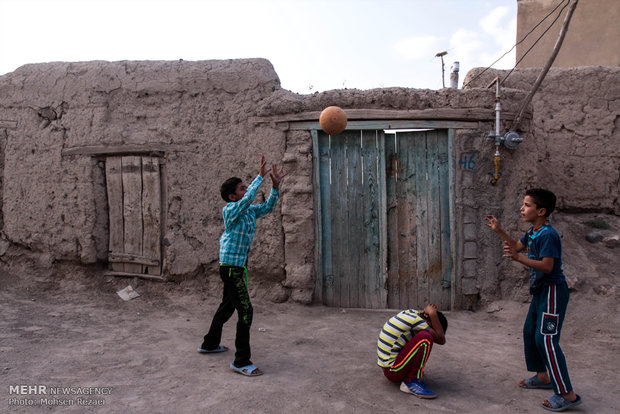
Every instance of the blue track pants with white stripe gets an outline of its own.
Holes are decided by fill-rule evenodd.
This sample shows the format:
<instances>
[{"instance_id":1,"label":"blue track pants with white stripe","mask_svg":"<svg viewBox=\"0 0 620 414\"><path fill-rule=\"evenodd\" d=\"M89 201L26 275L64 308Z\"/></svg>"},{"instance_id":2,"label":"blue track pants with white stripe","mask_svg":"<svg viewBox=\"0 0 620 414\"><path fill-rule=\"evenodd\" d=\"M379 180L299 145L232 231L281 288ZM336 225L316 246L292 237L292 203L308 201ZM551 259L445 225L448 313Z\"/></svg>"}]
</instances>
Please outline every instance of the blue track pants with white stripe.
<instances>
[{"instance_id":1,"label":"blue track pants with white stripe","mask_svg":"<svg viewBox=\"0 0 620 414\"><path fill-rule=\"evenodd\" d=\"M569 298L569 290L567 284L563 283L556 285L547 286L538 292L534 293L524 325L523 331L525 358L528 371L537 372L548 372L556 394L564 394L573 390L571 385L564 355L559 344L561 331Z\"/></svg>"}]
</instances>

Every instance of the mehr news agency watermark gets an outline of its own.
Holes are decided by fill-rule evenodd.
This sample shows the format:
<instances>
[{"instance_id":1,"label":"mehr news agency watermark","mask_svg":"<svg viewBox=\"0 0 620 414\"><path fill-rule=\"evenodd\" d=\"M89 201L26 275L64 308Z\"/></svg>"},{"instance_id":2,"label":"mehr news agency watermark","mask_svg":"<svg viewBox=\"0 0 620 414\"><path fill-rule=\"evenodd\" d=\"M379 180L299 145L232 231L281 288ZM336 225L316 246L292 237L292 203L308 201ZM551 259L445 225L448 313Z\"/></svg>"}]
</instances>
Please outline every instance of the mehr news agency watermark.
<instances>
[{"instance_id":1,"label":"mehr news agency watermark","mask_svg":"<svg viewBox=\"0 0 620 414\"><path fill-rule=\"evenodd\" d=\"M107 397L111 395L113 391L113 387L86 387L64 386L32 385L9 385L8 390L9 397L8 402L8 406L19 406L23 407L28 406L105 406Z\"/></svg>"}]
</instances>

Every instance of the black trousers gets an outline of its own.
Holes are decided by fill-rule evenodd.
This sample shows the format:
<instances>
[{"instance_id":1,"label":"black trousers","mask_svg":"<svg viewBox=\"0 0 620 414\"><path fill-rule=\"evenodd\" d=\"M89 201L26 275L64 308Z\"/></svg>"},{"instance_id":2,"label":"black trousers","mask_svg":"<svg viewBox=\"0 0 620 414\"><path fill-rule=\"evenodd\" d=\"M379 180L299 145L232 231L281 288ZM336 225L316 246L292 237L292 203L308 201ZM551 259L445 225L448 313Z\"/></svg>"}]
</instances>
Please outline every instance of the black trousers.
<instances>
[{"instance_id":1,"label":"black trousers","mask_svg":"<svg viewBox=\"0 0 620 414\"><path fill-rule=\"evenodd\" d=\"M251 365L250 334L250 328L252 323L253 313L253 309L250 300L247 283L247 271L245 267L241 267L222 265L220 267L220 276L224 284L222 301L217 310L214 316L208 333L204 336L203 349L215 349L220 344L223 326L230 318L236 310L238 314L238 319L236 329L236 333L235 346L236 350L234 364L237 367L241 367Z\"/></svg>"}]
</instances>

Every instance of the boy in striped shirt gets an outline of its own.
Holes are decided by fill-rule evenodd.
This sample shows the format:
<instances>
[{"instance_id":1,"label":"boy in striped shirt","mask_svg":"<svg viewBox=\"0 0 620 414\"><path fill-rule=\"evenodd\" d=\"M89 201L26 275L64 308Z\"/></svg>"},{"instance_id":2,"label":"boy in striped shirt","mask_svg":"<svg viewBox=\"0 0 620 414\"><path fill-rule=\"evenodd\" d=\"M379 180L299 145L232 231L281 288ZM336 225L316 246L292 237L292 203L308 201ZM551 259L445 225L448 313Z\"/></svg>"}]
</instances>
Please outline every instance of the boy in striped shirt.
<instances>
[{"instance_id":1,"label":"boy in striped shirt","mask_svg":"<svg viewBox=\"0 0 620 414\"><path fill-rule=\"evenodd\" d=\"M258 376L264 374L251 362L250 331L253 315L253 308L251 304L248 289L247 262L256 228L256 220L272 211L278 200L280 183L286 174L274 164L270 171L267 167L265 159L261 154L259 174L248 187L236 176L225 181L221 187L221 196L227 203L223 209L223 216L225 229L220 239L220 276L224 284L222 301L213 318L209 331L204 337L203 343L197 350L201 353L215 353L229 350L220 344L223 326L236 310L238 314L235 344L236 350L234 362L229 366L232 370L246 376ZM272 181L272 188L268 199L262 204L252 204L264 177L268 172Z\"/></svg>"},{"instance_id":2,"label":"boy in striped shirt","mask_svg":"<svg viewBox=\"0 0 620 414\"><path fill-rule=\"evenodd\" d=\"M410 309L402 311L388 320L385 324L379 335L377 351L378 355L377 363L382 368L387 379L395 383L401 382L400 390L406 393L410 393L420 398L432 399L438 396L428 388L422 380L424 367L430 354L433 343L445 344L445 334L448 323L444 315L438 311L436 304L428 304L422 311Z\"/></svg>"}]
</instances>

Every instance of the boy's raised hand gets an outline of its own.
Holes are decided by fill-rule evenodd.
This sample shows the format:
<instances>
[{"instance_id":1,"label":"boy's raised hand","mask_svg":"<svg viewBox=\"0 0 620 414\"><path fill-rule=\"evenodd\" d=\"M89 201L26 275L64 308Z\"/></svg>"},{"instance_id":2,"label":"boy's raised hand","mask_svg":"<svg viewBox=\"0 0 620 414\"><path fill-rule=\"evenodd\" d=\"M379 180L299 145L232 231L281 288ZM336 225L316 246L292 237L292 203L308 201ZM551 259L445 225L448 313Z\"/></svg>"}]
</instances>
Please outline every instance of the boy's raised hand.
<instances>
[{"instance_id":1,"label":"boy's raised hand","mask_svg":"<svg viewBox=\"0 0 620 414\"><path fill-rule=\"evenodd\" d=\"M264 178L268 171L267 164L265 158L263 154L261 154L260 163L259 175Z\"/></svg>"},{"instance_id":2,"label":"boy's raised hand","mask_svg":"<svg viewBox=\"0 0 620 414\"><path fill-rule=\"evenodd\" d=\"M283 173L283 167L281 167L278 171L277 165L273 163L270 175L272 182L272 186L274 189L278 189L282 180L288 173Z\"/></svg>"},{"instance_id":3,"label":"boy's raised hand","mask_svg":"<svg viewBox=\"0 0 620 414\"><path fill-rule=\"evenodd\" d=\"M489 227L494 231L501 229L501 227L498 219L492 215L486 215L485 218L485 224Z\"/></svg>"}]
</instances>

